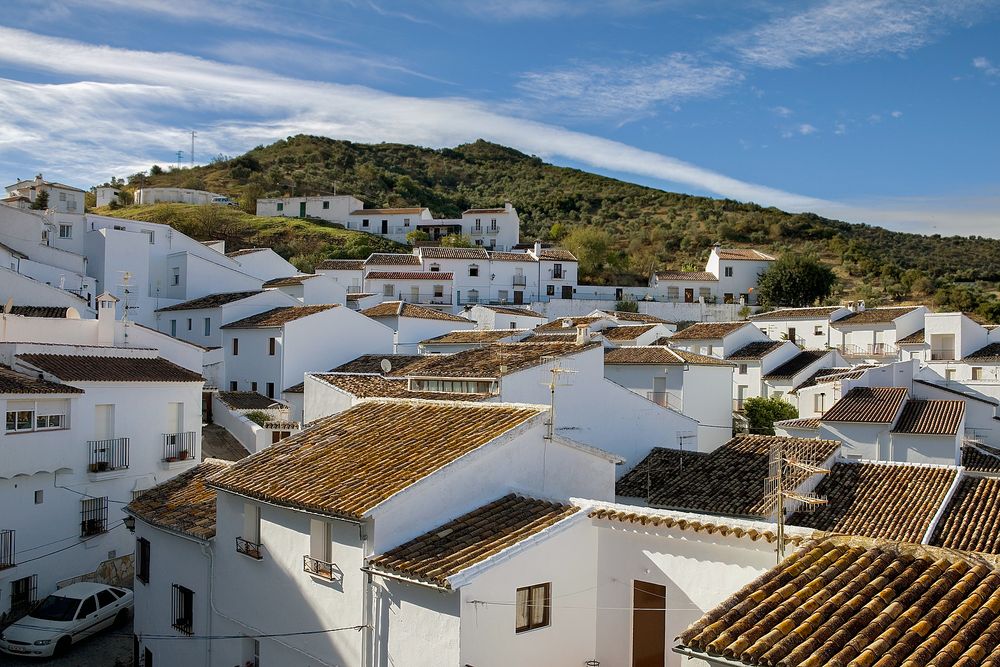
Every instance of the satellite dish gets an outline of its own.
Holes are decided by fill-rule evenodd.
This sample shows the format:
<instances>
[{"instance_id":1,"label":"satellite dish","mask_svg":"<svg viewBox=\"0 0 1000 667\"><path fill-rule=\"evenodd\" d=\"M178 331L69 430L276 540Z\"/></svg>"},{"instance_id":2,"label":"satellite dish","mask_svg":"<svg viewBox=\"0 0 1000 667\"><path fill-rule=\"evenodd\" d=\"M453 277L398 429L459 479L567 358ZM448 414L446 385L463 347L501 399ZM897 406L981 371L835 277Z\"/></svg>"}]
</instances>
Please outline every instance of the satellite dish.
<instances>
[{"instance_id":1,"label":"satellite dish","mask_svg":"<svg viewBox=\"0 0 1000 667\"><path fill-rule=\"evenodd\" d=\"M391 362L387 359L381 359L380 366L384 374L388 374L392 370L392 366Z\"/></svg>"},{"instance_id":2,"label":"satellite dish","mask_svg":"<svg viewBox=\"0 0 1000 667\"><path fill-rule=\"evenodd\" d=\"M14 305L14 301L12 297L6 301L3 310L4 314L10 314Z\"/></svg>"}]
</instances>

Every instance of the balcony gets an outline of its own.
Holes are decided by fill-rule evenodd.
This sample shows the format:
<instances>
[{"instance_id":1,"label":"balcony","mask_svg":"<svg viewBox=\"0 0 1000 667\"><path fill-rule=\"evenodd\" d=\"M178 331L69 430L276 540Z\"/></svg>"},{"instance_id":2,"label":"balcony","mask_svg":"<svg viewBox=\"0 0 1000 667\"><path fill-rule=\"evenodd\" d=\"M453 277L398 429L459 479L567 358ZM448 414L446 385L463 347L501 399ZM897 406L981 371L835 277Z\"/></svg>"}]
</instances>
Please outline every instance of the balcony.
<instances>
[{"instance_id":1,"label":"balcony","mask_svg":"<svg viewBox=\"0 0 1000 667\"><path fill-rule=\"evenodd\" d=\"M306 555L303 558L303 571L317 577L333 581L336 577L338 570L333 563L325 561Z\"/></svg>"},{"instance_id":2,"label":"balcony","mask_svg":"<svg viewBox=\"0 0 1000 667\"><path fill-rule=\"evenodd\" d=\"M15 563L15 531L11 529L0 530L0 570L14 567Z\"/></svg>"},{"instance_id":3,"label":"balcony","mask_svg":"<svg viewBox=\"0 0 1000 667\"><path fill-rule=\"evenodd\" d=\"M526 285L526 276L522 275L514 275L512 281L512 285L516 287L521 285L522 287Z\"/></svg>"},{"instance_id":4,"label":"balcony","mask_svg":"<svg viewBox=\"0 0 1000 667\"><path fill-rule=\"evenodd\" d=\"M184 432L180 433L163 434L163 456L162 461L167 462L183 461L188 459L192 455L196 441L194 432Z\"/></svg>"},{"instance_id":5,"label":"balcony","mask_svg":"<svg viewBox=\"0 0 1000 667\"><path fill-rule=\"evenodd\" d=\"M556 280L561 280L566 277L565 272L566 271L553 269L550 272L551 279Z\"/></svg>"},{"instance_id":6,"label":"balcony","mask_svg":"<svg viewBox=\"0 0 1000 667\"><path fill-rule=\"evenodd\" d=\"M897 356L897 348L892 345L884 343L872 343L874 344L862 345L846 344L836 347L844 358L892 358Z\"/></svg>"},{"instance_id":7,"label":"balcony","mask_svg":"<svg viewBox=\"0 0 1000 667\"><path fill-rule=\"evenodd\" d=\"M252 542L239 537L236 540L236 548L237 552L245 555L251 558L258 560L262 560L261 544L257 542Z\"/></svg>"},{"instance_id":8,"label":"balcony","mask_svg":"<svg viewBox=\"0 0 1000 667\"><path fill-rule=\"evenodd\" d=\"M127 469L129 465L129 438L114 438L100 440L88 441L87 445L89 453L89 471L93 473L101 473Z\"/></svg>"},{"instance_id":9,"label":"balcony","mask_svg":"<svg viewBox=\"0 0 1000 667\"><path fill-rule=\"evenodd\" d=\"M956 360L955 350L952 347L947 349L931 349L931 361L952 361Z\"/></svg>"},{"instance_id":10,"label":"balcony","mask_svg":"<svg viewBox=\"0 0 1000 667\"><path fill-rule=\"evenodd\" d=\"M439 296L432 293L410 293L398 293L398 300L408 303L419 304L442 305L452 305L452 295L449 293L443 293Z\"/></svg>"},{"instance_id":11,"label":"balcony","mask_svg":"<svg viewBox=\"0 0 1000 667\"><path fill-rule=\"evenodd\" d=\"M470 235L475 236L481 236L484 234L484 230L481 228L474 228L470 231Z\"/></svg>"}]
</instances>

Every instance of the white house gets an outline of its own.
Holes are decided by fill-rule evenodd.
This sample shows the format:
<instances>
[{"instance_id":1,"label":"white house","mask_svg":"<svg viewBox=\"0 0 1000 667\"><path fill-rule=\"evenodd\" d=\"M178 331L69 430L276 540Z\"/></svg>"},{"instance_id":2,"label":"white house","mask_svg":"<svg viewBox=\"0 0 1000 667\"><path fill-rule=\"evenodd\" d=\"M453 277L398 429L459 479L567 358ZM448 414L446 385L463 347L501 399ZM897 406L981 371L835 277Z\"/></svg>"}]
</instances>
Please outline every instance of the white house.
<instances>
[{"instance_id":1,"label":"white house","mask_svg":"<svg viewBox=\"0 0 1000 667\"><path fill-rule=\"evenodd\" d=\"M532 329L547 322L546 316L522 306L512 306L485 304L473 304L465 307L460 314L465 317L477 323L477 328L485 330L502 329Z\"/></svg>"},{"instance_id":2,"label":"white house","mask_svg":"<svg viewBox=\"0 0 1000 667\"><path fill-rule=\"evenodd\" d=\"M388 327L394 331L393 352L397 354L411 354L415 352L422 341L456 330L471 330L475 328L475 323L456 315L402 301L385 301L375 306L362 310L361 314L379 323Z\"/></svg>"},{"instance_id":3,"label":"white house","mask_svg":"<svg viewBox=\"0 0 1000 667\"><path fill-rule=\"evenodd\" d=\"M47 193L48 200L47 208L58 213L67 213L84 214L84 190L61 183L44 180L42 174L37 174L34 179L21 181L5 187L8 198L25 198L33 204L39 195L43 192Z\"/></svg>"},{"instance_id":4,"label":"white house","mask_svg":"<svg viewBox=\"0 0 1000 667\"><path fill-rule=\"evenodd\" d=\"M393 330L345 307L334 305L314 305L310 306L283 306L274 308L222 325L225 375L224 387L231 391L255 391L272 398L279 397L284 388L300 383L306 371L333 367L367 352L392 352Z\"/></svg>"},{"instance_id":5,"label":"white house","mask_svg":"<svg viewBox=\"0 0 1000 667\"><path fill-rule=\"evenodd\" d=\"M769 338L750 322L742 321L733 322L713 322L695 323L671 335L669 339L670 346L701 354L723 358L751 343L762 343L771 342Z\"/></svg>"},{"instance_id":6,"label":"white house","mask_svg":"<svg viewBox=\"0 0 1000 667\"><path fill-rule=\"evenodd\" d=\"M517 342L526 338L529 333L526 329L458 329L421 341L417 351L423 354L449 354L464 351L502 342L506 343Z\"/></svg>"},{"instance_id":7,"label":"white house","mask_svg":"<svg viewBox=\"0 0 1000 667\"><path fill-rule=\"evenodd\" d=\"M119 188L104 186L94 188L93 191L95 194L96 206L99 207L109 206L113 203L121 203L119 199L121 191Z\"/></svg>"},{"instance_id":8,"label":"white house","mask_svg":"<svg viewBox=\"0 0 1000 667\"><path fill-rule=\"evenodd\" d=\"M777 341L767 340L752 342L724 355L726 360L735 365L732 396L733 402L733 410L738 412L743 410L744 401L749 398L764 397L768 395L768 388L765 383L765 376L773 370L799 356L800 350L792 341ZM780 395L780 391L771 390L770 396Z\"/></svg>"},{"instance_id":9,"label":"white house","mask_svg":"<svg viewBox=\"0 0 1000 667\"><path fill-rule=\"evenodd\" d=\"M654 272L649 280L650 293L654 298L671 302L694 303L698 302L731 304L738 303L753 305L757 304L756 291L759 275L769 268L776 259L765 253L751 249L725 249L716 244L712 249L703 271L685 271L667 270Z\"/></svg>"},{"instance_id":10,"label":"white house","mask_svg":"<svg viewBox=\"0 0 1000 667\"><path fill-rule=\"evenodd\" d=\"M749 319L773 340L789 340L807 350L825 350L834 346L831 324L853 312L845 306L827 306L825 307L785 308L752 315Z\"/></svg>"},{"instance_id":11,"label":"white house","mask_svg":"<svg viewBox=\"0 0 1000 667\"><path fill-rule=\"evenodd\" d=\"M263 289L280 291L295 298L299 303L306 305L316 305L331 304L346 305L347 297L346 288L331 277L320 274L296 274L287 277L277 278L263 283Z\"/></svg>"},{"instance_id":12,"label":"white house","mask_svg":"<svg viewBox=\"0 0 1000 667\"><path fill-rule=\"evenodd\" d=\"M156 314L156 327L158 331L206 347L221 347L222 342L221 326L275 307L300 305L296 299L282 291L270 289L214 294L157 309Z\"/></svg>"},{"instance_id":13,"label":"white house","mask_svg":"<svg viewBox=\"0 0 1000 667\"><path fill-rule=\"evenodd\" d=\"M248 274L260 278L262 282L297 275L298 271L293 265L276 253L273 249L256 247L242 249L225 253L226 257L236 260L242 271Z\"/></svg>"},{"instance_id":14,"label":"white house","mask_svg":"<svg viewBox=\"0 0 1000 667\"><path fill-rule=\"evenodd\" d=\"M832 346L837 347L844 358L855 363L863 361L881 363L888 361L895 361L899 355L897 341L913 334L924 326L924 317L928 308L921 306L866 308L863 302L848 305L853 312L829 324L832 330Z\"/></svg>"},{"instance_id":15,"label":"white house","mask_svg":"<svg viewBox=\"0 0 1000 667\"><path fill-rule=\"evenodd\" d=\"M327 275L343 285L349 294L363 292L363 286L365 266L365 260L355 259L327 259L318 264L315 268L316 273Z\"/></svg>"},{"instance_id":16,"label":"white house","mask_svg":"<svg viewBox=\"0 0 1000 667\"><path fill-rule=\"evenodd\" d=\"M142 188L135 191L135 203L139 205L151 205L157 203L183 203L201 205L208 205L224 196L208 191L186 188L162 187Z\"/></svg>"}]
</instances>

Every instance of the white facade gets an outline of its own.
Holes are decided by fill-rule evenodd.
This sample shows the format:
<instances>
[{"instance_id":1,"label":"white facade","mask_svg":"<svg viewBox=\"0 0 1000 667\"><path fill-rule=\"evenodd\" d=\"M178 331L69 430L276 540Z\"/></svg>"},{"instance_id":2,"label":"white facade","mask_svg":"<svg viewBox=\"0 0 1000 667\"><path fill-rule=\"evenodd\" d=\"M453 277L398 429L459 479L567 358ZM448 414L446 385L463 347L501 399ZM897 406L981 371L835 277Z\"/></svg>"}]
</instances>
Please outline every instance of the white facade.
<instances>
[{"instance_id":1,"label":"white facade","mask_svg":"<svg viewBox=\"0 0 1000 667\"><path fill-rule=\"evenodd\" d=\"M24 197L34 203L40 193L46 192L48 196L47 209L60 213L71 213L80 214L84 213L84 190L56 182L44 181L42 174L37 174L34 179L22 181L5 187L8 197Z\"/></svg>"},{"instance_id":2,"label":"white facade","mask_svg":"<svg viewBox=\"0 0 1000 667\"><path fill-rule=\"evenodd\" d=\"M243 272L258 278L262 281L266 281L295 275L298 273L296 268L270 248L253 248L227 253L227 257L236 261Z\"/></svg>"},{"instance_id":3,"label":"white facade","mask_svg":"<svg viewBox=\"0 0 1000 667\"><path fill-rule=\"evenodd\" d=\"M151 205L157 203L182 203L202 205L212 204L213 199L223 196L216 193L194 189L182 188L161 187L157 188L146 188L138 189L135 194L135 203L139 205Z\"/></svg>"},{"instance_id":4,"label":"white facade","mask_svg":"<svg viewBox=\"0 0 1000 667\"><path fill-rule=\"evenodd\" d=\"M155 323L157 331L205 347L219 347L223 344L221 326L276 307L299 305L295 298L279 290L248 291L244 298L209 307L194 307L200 305L199 301L188 302L192 307L177 308L176 306L157 310Z\"/></svg>"},{"instance_id":5,"label":"white facade","mask_svg":"<svg viewBox=\"0 0 1000 667\"><path fill-rule=\"evenodd\" d=\"M830 327L831 323L851 313L848 307L832 307L830 308L789 308L752 317L749 319L772 340L789 340L807 350L824 350L834 346L834 330Z\"/></svg>"},{"instance_id":6,"label":"white facade","mask_svg":"<svg viewBox=\"0 0 1000 667\"><path fill-rule=\"evenodd\" d=\"M713 303L757 305L756 291L760 274L766 271L776 258L756 250L734 249L724 249L717 245L712 248L704 271L698 272L669 271L655 272L650 279L650 296L670 302L695 303Z\"/></svg>"},{"instance_id":7,"label":"white facade","mask_svg":"<svg viewBox=\"0 0 1000 667\"><path fill-rule=\"evenodd\" d=\"M526 309L522 310L516 307L493 307L486 305L475 304L466 307L459 315L474 321L479 329L489 330L494 329L531 329L547 322L547 318L545 316Z\"/></svg>"}]
</instances>

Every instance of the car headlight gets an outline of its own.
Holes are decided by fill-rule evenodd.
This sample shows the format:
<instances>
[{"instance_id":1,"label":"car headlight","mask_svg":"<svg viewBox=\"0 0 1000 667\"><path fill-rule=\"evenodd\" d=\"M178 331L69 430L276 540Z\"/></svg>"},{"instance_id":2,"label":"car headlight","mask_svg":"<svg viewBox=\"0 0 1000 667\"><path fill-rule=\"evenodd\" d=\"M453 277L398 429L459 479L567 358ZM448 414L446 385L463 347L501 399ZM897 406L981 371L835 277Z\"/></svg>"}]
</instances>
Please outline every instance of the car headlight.
<instances>
[{"instance_id":1,"label":"car headlight","mask_svg":"<svg viewBox=\"0 0 1000 667\"><path fill-rule=\"evenodd\" d=\"M34 641L34 645L39 646L44 646L48 645L52 643L52 639L44 639L42 640L38 640Z\"/></svg>"}]
</instances>

